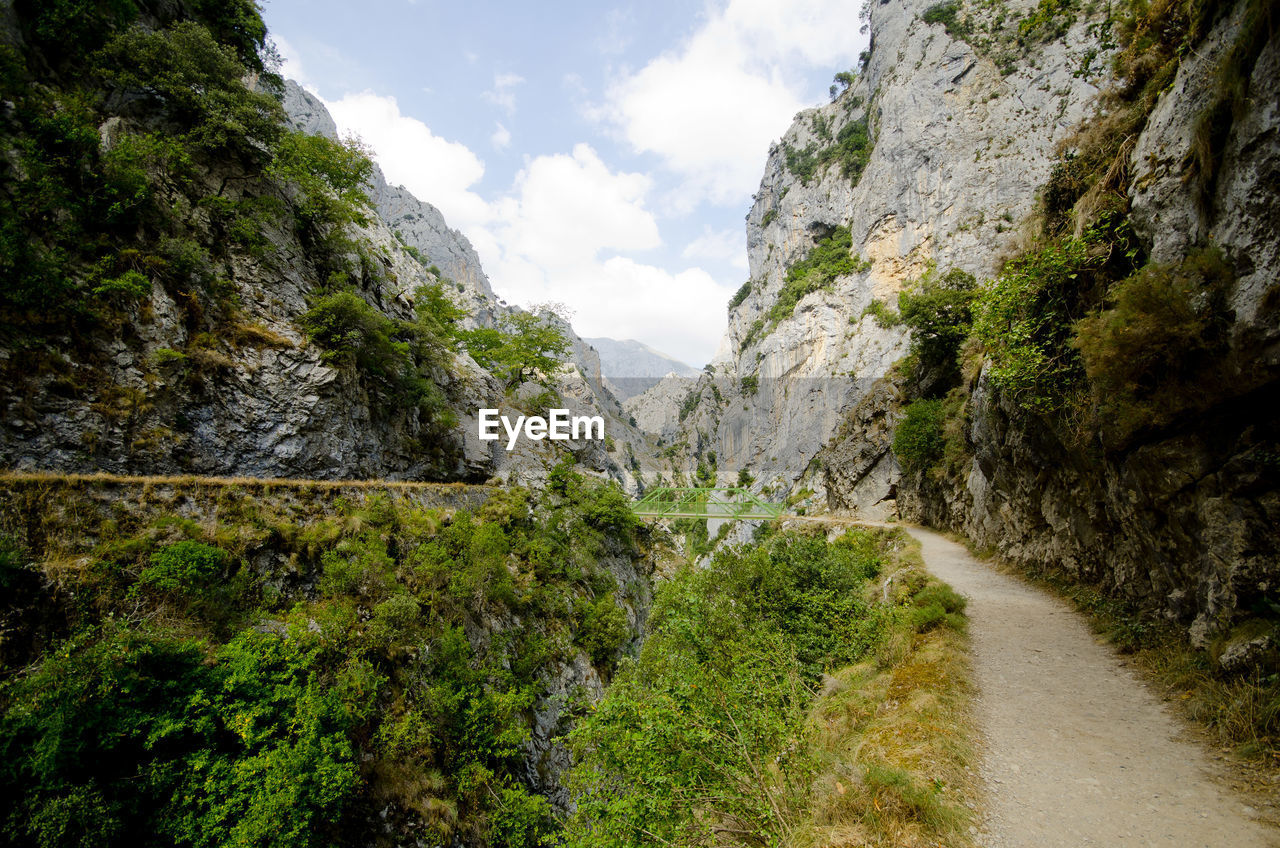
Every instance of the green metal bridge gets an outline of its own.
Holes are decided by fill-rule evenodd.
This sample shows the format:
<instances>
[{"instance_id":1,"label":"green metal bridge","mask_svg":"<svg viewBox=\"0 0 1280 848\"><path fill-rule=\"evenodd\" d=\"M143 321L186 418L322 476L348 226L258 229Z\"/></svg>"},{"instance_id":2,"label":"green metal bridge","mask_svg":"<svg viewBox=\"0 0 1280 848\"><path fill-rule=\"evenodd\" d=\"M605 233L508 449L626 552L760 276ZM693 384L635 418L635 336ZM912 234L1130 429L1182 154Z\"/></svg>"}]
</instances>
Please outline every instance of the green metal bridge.
<instances>
[{"instance_id":1,"label":"green metal bridge","mask_svg":"<svg viewBox=\"0 0 1280 848\"><path fill-rule=\"evenodd\" d=\"M732 520L741 519L776 519L782 515L784 505L765 502L745 488L688 488L660 487L648 491L644 497L632 504L632 510L638 517L655 519L683 517Z\"/></svg>"}]
</instances>

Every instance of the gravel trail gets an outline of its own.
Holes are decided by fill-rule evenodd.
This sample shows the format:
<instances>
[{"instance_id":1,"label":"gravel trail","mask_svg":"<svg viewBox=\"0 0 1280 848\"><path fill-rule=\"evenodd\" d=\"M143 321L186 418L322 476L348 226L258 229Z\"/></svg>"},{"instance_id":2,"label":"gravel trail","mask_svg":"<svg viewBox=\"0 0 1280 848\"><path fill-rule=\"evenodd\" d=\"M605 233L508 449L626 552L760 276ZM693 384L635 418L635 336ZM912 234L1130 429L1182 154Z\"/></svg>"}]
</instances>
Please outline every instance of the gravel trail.
<instances>
[{"instance_id":1,"label":"gravel trail","mask_svg":"<svg viewBox=\"0 0 1280 848\"><path fill-rule=\"evenodd\" d=\"M985 813L978 842L989 848L1041 848L1093 846L1155 846L1243 848L1280 845L1278 831L1251 818L1257 813L1245 801L1211 778L1213 765L1205 751L1186 735L1161 703L1111 649L1097 641L1082 616L1057 599L975 560L964 548L933 532L908 528L921 543L927 568L968 598L975 680L978 688L976 716L983 738L981 775L985 789Z\"/></svg>"}]
</instances>

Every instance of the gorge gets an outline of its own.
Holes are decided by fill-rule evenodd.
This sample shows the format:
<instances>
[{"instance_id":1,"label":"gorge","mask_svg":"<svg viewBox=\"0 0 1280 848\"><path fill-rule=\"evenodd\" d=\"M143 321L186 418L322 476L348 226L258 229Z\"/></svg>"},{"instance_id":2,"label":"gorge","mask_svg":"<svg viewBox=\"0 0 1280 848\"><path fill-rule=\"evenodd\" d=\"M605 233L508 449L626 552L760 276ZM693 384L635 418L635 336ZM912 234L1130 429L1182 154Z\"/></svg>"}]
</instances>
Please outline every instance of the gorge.
<instances>
[{"instance_id":1,"label":"gorge","mask_svg":"<svg viewBox=\"0 0 1280 848\"><path fill-rule=\"evenodd\" d=\"M639 342L580 337L561 306L511 307L496 294L474 246L430 201L394 184L312 90L281 77L256 3L0 0L0 663L0 845L972 845L987 838L965 598L939 580L902 523L931 527L1078 600L1122 648L1184 675L1155 682L1269 781L1280 738L1280 54L1273 1L869 0L862 9L871 48L773 143L746 219L747 279L731 300L720 350L700 372ZM638 521L630 501L661 485L740 486L785 507L791 520L771 522ZM1256 818L1275 823L1274 780Z\"/></svg>"}]
</instances>

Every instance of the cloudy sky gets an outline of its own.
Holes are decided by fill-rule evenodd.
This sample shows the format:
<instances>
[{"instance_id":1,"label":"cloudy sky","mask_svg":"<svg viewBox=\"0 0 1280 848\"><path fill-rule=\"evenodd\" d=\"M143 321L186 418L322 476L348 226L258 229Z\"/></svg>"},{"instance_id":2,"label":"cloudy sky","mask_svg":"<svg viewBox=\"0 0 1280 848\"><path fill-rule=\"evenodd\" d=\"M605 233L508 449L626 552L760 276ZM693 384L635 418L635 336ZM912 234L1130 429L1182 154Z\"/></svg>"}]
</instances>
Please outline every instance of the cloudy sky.
<instances>
[{"instance_id":1,"label":"cloudy sky","mask_svg":"<svg viewBox=\"0 0 1280 848\"><path fill-rule=\"evenodd\" d=\"M284 71L325 100L342 131L356 133L371 147L388 178L441 209L450 225L466 234L478 251L496 292L510 303L564 302L580 335L638 339L698 367L713 355L726 323L726 301L747 277L744 219L761 176L769 145L781 136L798 110L823 101L834 73L851 68L867 43L857 18L860 0L743 0L615 2L495 2L456 0L264 0L264 17L285 60Z\"/></svg>"}]
</instances>

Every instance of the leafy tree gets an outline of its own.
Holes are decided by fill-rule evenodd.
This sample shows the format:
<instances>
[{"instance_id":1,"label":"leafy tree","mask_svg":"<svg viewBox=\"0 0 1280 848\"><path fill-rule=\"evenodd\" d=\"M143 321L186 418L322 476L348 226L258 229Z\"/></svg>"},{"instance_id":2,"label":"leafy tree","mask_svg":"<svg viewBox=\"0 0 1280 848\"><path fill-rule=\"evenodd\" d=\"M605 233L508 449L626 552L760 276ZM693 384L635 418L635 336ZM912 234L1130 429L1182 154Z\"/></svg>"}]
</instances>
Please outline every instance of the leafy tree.
<instances>
[{"instance_id":1,"label":"leafy tree","mask_svg":"<svg viewBox=\"0 0 1280 848\"><path fill-rule=\"evenodd\" d=\"M940 386L944 391L959 381L958 353L972 326L972 304L977 296L976 280L972 275L958 269L953 269L940 278L929 272L911 288L900 293L898 300L901 321L912 329L911 354L913 358L913 377L918 381L927 381L928 386Z\"/></svg>"},{"instance_id":2,"label":"leafy tree","mask_svg":"<svg viewBox=\"0 0 1280 848\"><path fill-rule=\"evenodd\" d=\"M851 86L856 78L856 74L851 71L843 71L835 74L832 84L829 89L829 95L834 100Z\"/></svg>"},{"instance_id":3,"label":"leafy tree","mask_svg":"<svg viewBox=\"0 0 1280 848\"><path fill-rule=\"evenodd\" d=\"M343 227L349 224L365 225L373 205L366 190L373 171L368 149L352 136L339 142L322 136L293 131L285 133L278 142L270 171L279 178L297 186L300 196L296 209L305 222L313 226Z\"/></svg>"},{"instance_id":4,"label":"leafy tree","mask_svg":"<svg viewBox=\"0 0 1280 848\"><path fill-rule=\"evenodd\" d=\"M141 95L178 127L186 142L208 153L225 153L247 162L265 163L283 130L283 106L271 95L249 89L243 81L244 67L234 49L219 43L205 26L193 21L182 21L167 29L155 31L133 28L119 35L105 47L99 59L104 75L114 86L135 95Z\"/></svg>"},{"instance_id":5,"label":"leafy tree","mask_svg":"<svg viewBox=\"0 0 1280 848\"><path fill-rule=\"evenodd\" d=\"M414 304L418 327L421 333L439 347L451 350L455 349L462 336L458 323L470 313L458 306L445 294L443 283L437 283L421 286L416 289Z\"/></svg>"},{"instance_id":6,"label":"leafy tree","mask_svg":"<svg viewBox=\"0 0 1280 848\"><path fill-rule=\"evenodd\" d=\"M492 371L512 386L534 379L548 388L570 349L570 343L563 331L548 319L532 313L521 311L502 317L500 330L481 328L466 334L465 341L468 351L479 364Z\"/></svg>"}]
</instances>

